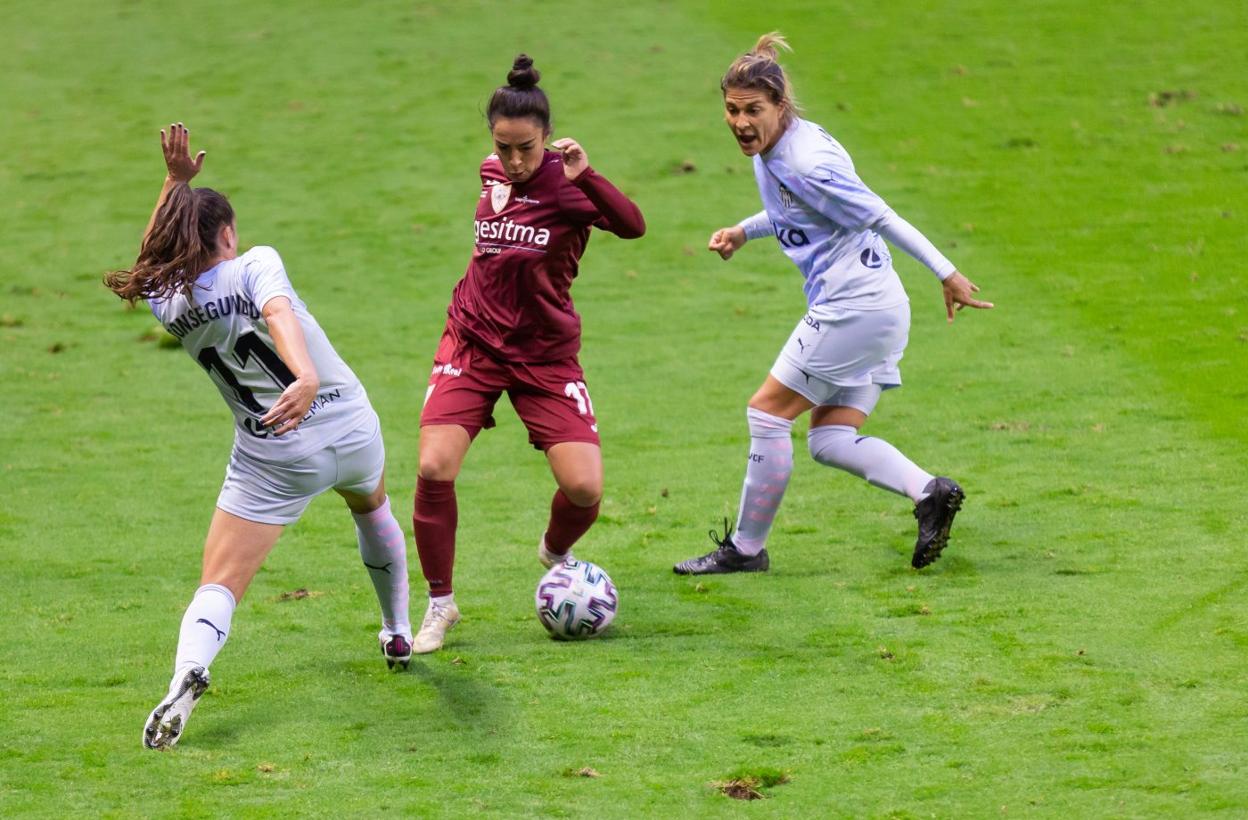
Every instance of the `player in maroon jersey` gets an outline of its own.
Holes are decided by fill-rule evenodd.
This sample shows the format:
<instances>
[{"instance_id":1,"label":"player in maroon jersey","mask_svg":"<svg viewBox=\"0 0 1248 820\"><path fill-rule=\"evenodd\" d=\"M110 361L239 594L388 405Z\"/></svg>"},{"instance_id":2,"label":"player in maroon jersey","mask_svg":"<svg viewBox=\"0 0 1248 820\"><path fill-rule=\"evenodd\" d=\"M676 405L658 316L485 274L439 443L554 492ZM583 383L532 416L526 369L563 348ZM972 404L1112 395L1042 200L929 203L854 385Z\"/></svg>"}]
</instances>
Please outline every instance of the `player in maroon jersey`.
<instances>
[{"instance_id":1,"label":"player in maroon jersey","mask_svg":"<svg viewBox=\"0 0 1248 820\"><path fill-rule=\"evenodd\" d=\"M473 438L483 429L493 427L492 407L505 391L529 432L530 443L545 453L557 484L547 528L538 546L540 562L549 567L568 558L570 549L596 519L602 490L602 467L597 424L578 357L581 324L569 293L593 226L627 239L642 237L646 226L639 208L590 166L585 150L573 139L558 139L546 150L551 131L550 107L532 60L522 53L488 105L487 116L495 150L481 165L482 190L475 216L475 246L467 271L455 287L448 311L449 320L437 351L421 418L420 455L413 523L423 573L430 586L430 605L413 647L419 654L437 650L460 616L451 591L457 511L454 483Z\"/></svg>"}]
</instances>

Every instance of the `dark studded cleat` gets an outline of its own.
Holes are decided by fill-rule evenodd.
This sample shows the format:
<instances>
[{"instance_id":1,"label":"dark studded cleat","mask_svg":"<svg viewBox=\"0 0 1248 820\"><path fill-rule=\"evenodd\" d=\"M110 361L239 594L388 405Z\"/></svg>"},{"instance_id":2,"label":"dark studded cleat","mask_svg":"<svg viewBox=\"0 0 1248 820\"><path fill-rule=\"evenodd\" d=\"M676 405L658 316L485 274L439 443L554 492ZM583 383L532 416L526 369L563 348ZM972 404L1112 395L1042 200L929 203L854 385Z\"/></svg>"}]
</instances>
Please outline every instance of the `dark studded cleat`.
<instances>
[{"instance_id":1,"label":"dark studded cleat","mask_svg":"<svg viewBox=\"0 0 1248 820\"><path fill-rule=\"evenodd\" d=\"M412 653L412 643L406 636L400 634L387 637L383 636L381 640L381 649L388 668L393 669L397 663L404 671L408 668Z\"/></svg>"},{"instance_id":2,"label":"dark studded cleat","mask_svg":"<svg viewBox=\"0 0 1248 820\"><path fill-rule=\"evenodd\" d=\"M917 569L925 567L938 559L948 543L952 523L965 498L964 490L954 481L946 477L936 477L925 486L924 491L928 495L915 506L914 515L918 522L918 534L912 560L912 566Z\"/></svg>"},{"instance_id":3,"label":"dark studded cleat","mask_svg":"<svg viewBox=\"0 0 1248 820\"><path fill-rule=\"evenodd\" d=\"M747 555L739 551L732 540L732 530L725 519L725 535L721 538L713 529L708 534L716 547L715 551L680 562L673 567L674 573L685 575L720 574L739 572L760 572L769 570L769 558L765 548L755 555Z\"/></svg>"}]
</instances>

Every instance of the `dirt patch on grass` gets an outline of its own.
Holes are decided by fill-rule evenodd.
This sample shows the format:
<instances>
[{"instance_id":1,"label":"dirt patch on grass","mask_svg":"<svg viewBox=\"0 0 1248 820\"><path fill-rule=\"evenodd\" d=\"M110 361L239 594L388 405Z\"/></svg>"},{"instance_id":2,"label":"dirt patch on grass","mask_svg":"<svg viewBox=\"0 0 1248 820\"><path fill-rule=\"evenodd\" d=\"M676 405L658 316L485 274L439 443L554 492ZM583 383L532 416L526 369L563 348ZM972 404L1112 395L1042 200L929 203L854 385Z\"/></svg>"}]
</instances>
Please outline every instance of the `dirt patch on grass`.
<instances>
[{"instance_id":1,"label":"dirt patch on grass","mask_svg":"<svg viewBox=\"0 0 1248 820\"><path fill-rule=\"evenodd\" d=\"M761 769L756 771L739 771L720 781L714 781L709 785L727 797L738 800L754 800L765 799L769 796L763 791L787 783L791 780L785 772L772 769Z\"/></svg>"}]
</instances>

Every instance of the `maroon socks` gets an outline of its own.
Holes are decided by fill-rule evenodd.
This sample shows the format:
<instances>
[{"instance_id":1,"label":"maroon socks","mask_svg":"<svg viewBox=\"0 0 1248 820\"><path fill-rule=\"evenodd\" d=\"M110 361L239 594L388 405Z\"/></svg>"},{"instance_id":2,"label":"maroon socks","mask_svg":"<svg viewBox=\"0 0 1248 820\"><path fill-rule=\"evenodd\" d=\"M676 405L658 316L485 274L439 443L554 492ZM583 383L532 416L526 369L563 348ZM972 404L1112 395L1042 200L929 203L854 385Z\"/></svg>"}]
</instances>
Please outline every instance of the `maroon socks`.
<instances>
[{"instance_id":1,"label":"maroon socks","mask_svg":"<svg viewBox=\"0 0 1248 820\"><path fill-rule=\"evenodd\" d=\"M457 520L457 509L454 481L438 481L418 477L416 487L413 526L417 549L423 573L429 585L432 598L451 594Z\"/></svg>"},{"instance_id":2,"label":"maroon socks","mask_svg":"<svg viewBox=\"0 0 1248 820\"><path fill-rule=\"evenodd\" d=\"M597 518L600 504L596 503L590 507L580 507L573 504L561 490L556 490L551 505L551 516L545 535L545 544L548 551L557 555L565 555L577 540L586 532Z\"/></svg>"}]
</instances>

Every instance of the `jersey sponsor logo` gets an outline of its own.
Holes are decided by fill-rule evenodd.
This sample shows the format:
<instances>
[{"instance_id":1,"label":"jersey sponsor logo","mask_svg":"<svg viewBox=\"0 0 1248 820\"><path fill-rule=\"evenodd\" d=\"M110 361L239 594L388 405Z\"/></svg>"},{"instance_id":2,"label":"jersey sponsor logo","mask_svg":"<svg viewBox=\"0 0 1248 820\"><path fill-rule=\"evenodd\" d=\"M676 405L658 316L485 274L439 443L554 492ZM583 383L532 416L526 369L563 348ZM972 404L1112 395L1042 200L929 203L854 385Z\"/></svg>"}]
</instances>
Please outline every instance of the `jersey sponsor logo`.
<instances>
[{"instance_id":1,"label":"jersey sponsor logo","mask_svg":"<svg viewBox=\"0 0 1248 820\"><path fill-rule=\"evenodd\" d=\"M870 269L877 269L882 267L884 263L883 258L872 248L868 248L863 250L860 256L860 261L862 265Z\"/></svg>"},{"instance_id":2,"label":"jersey sponsor logo","mask_svg":"<svg viewBox=\"0 0 1248 820\"><path fill-rule=\"evenodd\" d=\"M441 375L443 374L454 377L459 377L463 372L461 368L455 368L452 364L449 363L445 364L435 365L432 370L432 375Z\"/></svg>"},{"instance_id":3,"label":"jersey sponsor logo","mask_svg":"<svg viewBox=\"0 0 1248 820\"><path fill-rule=\"evenodd\" d=\"M806 246L811 242L808 237L802 230L795 228L788 228L780 224L773 223L775 234L781 245L785 248L794 248Z\"/></svg>"},{"instance_id":4,"label":"jersey sponsor logo","mask_svg":"<svg viewBox=\"0 0 1248 820\"><path fill-rule=\"evenodd\" d=\"M821 326L819 321L810 314L809 313L804 316L803 320L806 324L817 332L821 331Z\"/></svg>"},{"instance_id":5,"label":"jersey sponsor logo","mask_svg":"<svg viewBox=\"0 0 1248 820\"><path fill-rule=\"evenodd\" d=\"M512 186L508 184L500 184L495 185L490 192L491 205L495 214L501 212L506 205L510 197Z\"/></svg>"},{"instance_id":6,"label":"jersey sponsor logo","mask_svg":"<svg viewBox=\"0 0 1248 820\"><path fill-rule=\"evenodd\" d=\"M509 243L518 243L517 248L526 245L534 245L544 249L550 242L550 231L546 228L534 228L507 217L501 220L475 220L475 228L476 238L479 243L483 240L502 240Z\"/></svg>"},{"instance_id":7,"label":"jersey sponsor logo","mask_svg":"<svg viewBox=\"0 0 1248 820\"><path fill-rule=\"evenodd\" d=\"M319 394L310 406L309 410L301 420L301 424L308 421L322 409L341 398L341 389L337 388L331 392L324 394Z\"/></svg>"}]
</instances>

